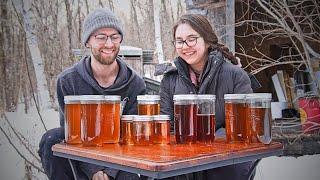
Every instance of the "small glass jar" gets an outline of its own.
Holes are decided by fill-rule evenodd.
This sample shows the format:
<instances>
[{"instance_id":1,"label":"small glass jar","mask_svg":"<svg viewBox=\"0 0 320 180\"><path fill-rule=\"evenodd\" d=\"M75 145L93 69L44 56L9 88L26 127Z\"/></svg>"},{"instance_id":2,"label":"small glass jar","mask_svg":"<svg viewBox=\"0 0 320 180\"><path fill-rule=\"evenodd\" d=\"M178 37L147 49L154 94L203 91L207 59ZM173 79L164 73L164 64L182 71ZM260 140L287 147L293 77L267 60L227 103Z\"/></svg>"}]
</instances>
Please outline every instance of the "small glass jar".
<instances>
[{"instance_id":1,"label":"small glass jar","mask_svg":"<svg viewBox=\"0 0 320 180\"><path fill-rule=\"evenodd\" d=\"M64 96L64 101L65 105L64 110L64 116L65 122L64 120L65 126L65 140L67 144L81 144L81 120L80 97L82 96L75 96L72 95L68 96Z\"/></svg>"},{"instance_id":2,"label":"small glass jar","mask_svg":"<svg viewBox=\"0 0 320 180\"><path fill-rule=\"evenodd\" d=\"M246 132L247 140L249 143L256 142L260 142L264 144L270 144L272 139L271 128L271 97L272 99L271 93L254 93L250 94L246 94L246 117L247 118L246 125Z\"/></svg>"},{"instance_id":3,"label":"small glass jar","mask_svg":"<svg viewBox=\"0 0 320 180\"><path fill-rule=\"evenodd\" d=\"M138 107L138 114L141 115L159 115L160 113L160 96L158 95L139 95L138 97L137 95Z\"/></svg>"},{"instance_id":4,"label":"small glass jar","mask_svg":"<svg viewBox=\"0 0 320 180\"><path fill-rule=\"evenodd\" d=\"M197 115L196 117L197 111L197 95L191 94L183 94L181 95L175 95L173 96L174 104L174 126L176 139L176 143L179 144L196 143L197 139Z\"/></svg>"},{"instance_id":5,"label":"small glass jar","mask_svg":"<svg viewBox=\"0 0 320 180\"><path fill-rule=\"evenodd\" d=\"M134 145L149 145L153 144L152 139L153 134L154 130L153 123L153 117L148 115L138 115L133 117L133 137Z\"/></svg>"},{"instance_id":6,"label":"small glass jar","mask_svg":"<svg viewBox=\"0 0 320 180\"><path fill-rule=\"evenodd\" d=\"M104 143L118 143L120 139L120 105L121 97L117 95L106 95L108 96L104 96L104 100L102 106L102 123L101 132L102 138Z\"/></svg>"},{"instance_id":7,"label":"small glass jar","mask_svg":"<svg viewBox=\"0 0 320 180\"><path fill-rule=\"evenodd\" d=\"M154 129L153 142L155 144L159 144L163 145L170 144L170 116L168 115L157 115L153 116Z\"/></svg>"},{"instance_id":8,"label":"small glass jar","mask_svg":"<svg viewBox=\"0 0 320 180\"><path fill-rule=\"evenodd\" d=\"M121 143L123 144L132 145L134 144L133 139L133 120L136 115L122 115L121 120Z\"/></svg>"},{"instance_id":9,"label":"small glass jar","mask_svg":"<svg viewBox=\"0 0 320 180\"><path fill-rule=\"evenodd\" d=\"M224 95L225 105L225 118L226 134L226 138L227 142L231 143L236 142L243 142L245 141L246 133L246 107L245 109L246 101L246 94L226 94Z\"/></svg>"},{"instance_id":10,"label":"small glass jar","mask_svg":"<svg viewBox=\"0 0 320 180\"><path fill-rule=\"evenodd\" d=\"M105 99L103 95L84 95L82 96L81 97L81 136L82 144L85 146L102 146L104 142L104 140L102 136L102 132L101 126L102 128L103 114L103 107L104 99Z\"/></svg>"},{"instance_id":11,"label":"small glass jar","mask_svg":"<svg viewBox=\"0 0 320 180\"><path fill-rule=\"evenodd\" d=\"M196 116L197 128L196 135L197 133L197 141L201 142L202 143L213 143L213 142L215 138L215 101L216 97L215 95L207 94L198 94L197 97L197 112Z\"/></svg>"}]
</instances>

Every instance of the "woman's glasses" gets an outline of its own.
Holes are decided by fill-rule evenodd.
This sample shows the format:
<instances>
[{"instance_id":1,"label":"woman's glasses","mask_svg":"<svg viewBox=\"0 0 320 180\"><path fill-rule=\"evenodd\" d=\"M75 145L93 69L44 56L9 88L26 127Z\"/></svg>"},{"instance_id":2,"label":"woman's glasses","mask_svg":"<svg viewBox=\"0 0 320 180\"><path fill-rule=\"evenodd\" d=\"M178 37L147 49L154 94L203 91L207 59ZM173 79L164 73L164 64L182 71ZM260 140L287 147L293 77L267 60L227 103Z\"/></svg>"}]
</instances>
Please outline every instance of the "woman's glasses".
<instances>
[{"instance_id":1,"label":"woman's glasses","mask_svg":"<svg viewBox=\"0 0 320 180\"><path fill-rule=\"evenodd\" d=\"M177 39L179 40L174 40L173 43L176 49L180 49L183 48L184 42L188 47L192 47L195 46L197 43L197 39L201 37L190 37L185 40L183 40Z\"/></svg>"}]
</instances>

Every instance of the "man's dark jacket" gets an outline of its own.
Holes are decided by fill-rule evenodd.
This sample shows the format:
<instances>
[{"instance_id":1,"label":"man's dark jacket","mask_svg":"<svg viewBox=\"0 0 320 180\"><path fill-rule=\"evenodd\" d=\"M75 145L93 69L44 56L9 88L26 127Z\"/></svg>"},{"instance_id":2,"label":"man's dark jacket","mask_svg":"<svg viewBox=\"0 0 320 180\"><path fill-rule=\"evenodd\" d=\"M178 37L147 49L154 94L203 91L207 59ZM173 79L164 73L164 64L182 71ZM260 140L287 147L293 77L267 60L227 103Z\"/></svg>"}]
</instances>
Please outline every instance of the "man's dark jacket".
<instances>
[{"instance_id":1,"label":"man's dark jacket","mask_svg":"<svg viewBox=\"0 0 320 180\"><path fill-rule=\"evenodd\" d=\"M53 167L52 161L54 161L54 157L51 150L51 146L63 140L64 138L64 96L69 95L121 95L121 100L126 99L126 103L121 103L124 105L123 114L137 114L137 102L136 97L141 94L145 94L146 86L142 78L138 76L136 72L126 65L126 63L119 57L115 58L119 66L119 71L114 83L114 84L106 88L101 87L94 78L90 63L92 62L90 56L85 56L77 63L71 67L65 70L58 76L57 85L57 94L59 106L60 122L61 128L57 128L56 130L51 130L44 134L39 145L39 153L44 169L51 180L52 179L59 179L57 173L54 172L57 171L58 167ZM109 176L115 177L118 171L86 163L78 162L79 169L90 179L91 179L94 173L104 169Z\"/></svg>"}]
</instances>

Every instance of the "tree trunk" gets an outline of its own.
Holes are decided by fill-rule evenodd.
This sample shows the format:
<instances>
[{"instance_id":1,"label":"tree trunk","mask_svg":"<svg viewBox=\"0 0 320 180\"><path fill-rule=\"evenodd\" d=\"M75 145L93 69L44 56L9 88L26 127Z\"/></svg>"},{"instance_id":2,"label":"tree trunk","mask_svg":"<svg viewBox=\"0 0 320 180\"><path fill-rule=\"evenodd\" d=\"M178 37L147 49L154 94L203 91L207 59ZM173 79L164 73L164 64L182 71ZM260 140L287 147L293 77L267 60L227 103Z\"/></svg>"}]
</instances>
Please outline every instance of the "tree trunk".
<instances>
[{"instance_id":1,"label":"tree trunk","mask_svg":"<svg viewBox=\"0 0 320 180\"><path fill-rule=\"evenodd\" d=\"M65 0L66 12L67 16L67 20L68 36L68 43L69 41L68 52L70 61L73 63L74 60L72 50L72 33L73 35L72 30L72 11L70 5L69 0Z\"/></svg>"},{"instance_id":2,"label":"tree trunk","mask_svg":"<svg viewBox=\"0 0 320 180\"><path fill-rule=\"evenodd\" d=\"M21 16L22 23L21 21L24 31L26 35L28 48L30 51L31 56L33 63L35 71L37 85L38 103L39 107L38 105L39 110L48 109L50 106L50 101L49 92L47 88L47 84L44 71L44 67L43 62L38 45L36 35L33 33L31 28L33 27L32 16L30 9L25 9L22 7L26 5L30 6L30 4L25 4L20 0L13 0L13 4L18 13L20 19ZM42 109L39 108L41 107Z\"/></svg>"},{"instance_id":3,"label":"tree trunk","mask_svg":"<svg viewBox=\"0 0 320 180\"><path fill-rule=\"evenodd\" d=\"M161 36L161 30L160 19L160 15L161 1L155 0L153 0L154 15L154 19L155 35L155 36L156 54L158 59L158 63L160 64L165 62L163 52Z\"/></svg>"}]
</instances>

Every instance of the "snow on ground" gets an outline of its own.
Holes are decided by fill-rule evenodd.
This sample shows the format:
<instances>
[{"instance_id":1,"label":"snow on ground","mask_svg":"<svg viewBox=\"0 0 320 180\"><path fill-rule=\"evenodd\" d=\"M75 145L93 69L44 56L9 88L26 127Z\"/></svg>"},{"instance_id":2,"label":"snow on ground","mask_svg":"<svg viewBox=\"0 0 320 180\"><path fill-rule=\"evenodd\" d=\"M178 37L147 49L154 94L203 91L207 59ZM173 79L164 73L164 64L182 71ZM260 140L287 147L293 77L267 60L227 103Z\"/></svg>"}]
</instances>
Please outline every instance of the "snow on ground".
<instances>
[{"instance_id":1,"label":"snow on ground","mask_svg":"<svg viewBox=\"0 0 320 180\"><path fill-rule=\"evenodd\" d=\"M311 156L302 156L297 158L291 157L271 157L263 159L258 165L255 180L320 180L320 173L319 169L320 165L320 155L313 155ZM5 113L14 127L16 127L18 131L26 137L35 151L38 150L38 144L41 137L44 132L43 126L41 124L35 108L30 109L28 114L25 114L23 105L19 105L17 112L9 113ZM0 180L17 180L24 179L25 170L24 169L24 161L19 157L14 149L10 145L1 131L0 134ZM51 109L47 109L42 112L46 124L49 129L59 126L58 112ZM35 177L32 179L47 179L42 173L34 173ZM7 130L9 129L3 118L1 118L0 124L3 129ZM31 159L31 157L24 149L22 154L27 154L26 156ZM18 141L12 138L15 144ZM13 138L15 136L11 134Z\"/></svg>"}]
</instances>

